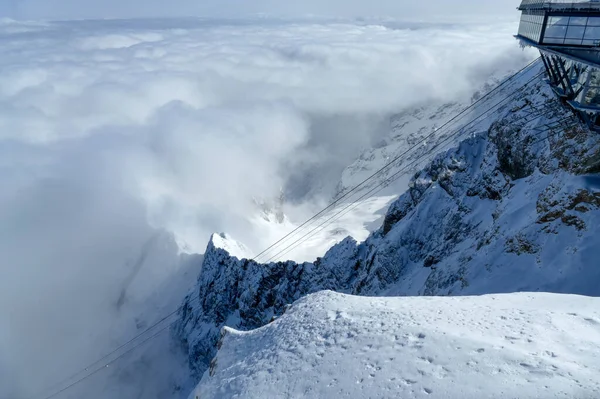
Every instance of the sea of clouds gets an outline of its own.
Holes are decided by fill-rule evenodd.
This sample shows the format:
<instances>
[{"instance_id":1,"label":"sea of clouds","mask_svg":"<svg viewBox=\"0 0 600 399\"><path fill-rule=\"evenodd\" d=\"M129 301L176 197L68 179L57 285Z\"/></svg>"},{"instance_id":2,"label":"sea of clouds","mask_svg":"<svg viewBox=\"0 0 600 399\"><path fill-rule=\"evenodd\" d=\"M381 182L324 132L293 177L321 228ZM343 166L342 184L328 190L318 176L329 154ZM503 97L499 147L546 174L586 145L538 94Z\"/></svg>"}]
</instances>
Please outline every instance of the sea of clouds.
<instances>
[{"instance_id":1,"label":"sea of clouds","mask_svg":"<svg viewBox=\"0 0 600 399\"><path fill-rule=\"evenodd\" d=\"M273 200L283 191L297 222L329 199L344 167L387 133L389 116L419 103L467 98L492 76L500 76L525 64L532 57L514 42L515 24L440 26L388 22L250 20L150 19L56 22L0 21L0 252L3 256L0 290L0 384L8 388L8 397L27 397L118 344L135 329L131 321L150 297L158 317L164 304L178 303L180 296L163 302L158 299L174 287L167 283L182 272L177 252L203 252L211 232L226 231L255 250L268 244L252 221L257 210L253 199ZM160 247L139 275L135 265L149 239ZM132 268L136 271L129 307L120 304L124 281L130 289Z\"/></svg>"}]
</instances>

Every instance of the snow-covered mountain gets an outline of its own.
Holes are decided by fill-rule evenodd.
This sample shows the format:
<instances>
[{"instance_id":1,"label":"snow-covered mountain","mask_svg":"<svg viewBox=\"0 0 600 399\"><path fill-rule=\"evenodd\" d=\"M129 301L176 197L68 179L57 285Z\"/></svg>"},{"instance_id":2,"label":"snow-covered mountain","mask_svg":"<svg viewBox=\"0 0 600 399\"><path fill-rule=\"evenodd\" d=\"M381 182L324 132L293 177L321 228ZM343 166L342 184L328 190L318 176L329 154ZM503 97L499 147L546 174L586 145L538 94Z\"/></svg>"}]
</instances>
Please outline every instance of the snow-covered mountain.
<instances>
[{"instance_id":1,"label":"snow-covered mountain","mask_svg":"<svg viewBox=\"0 0 600 399\"><path fill-rule=\"evenodd\" d=\"M312 261L349 235L359 241L365 240L371 232L379 228L389 206L398 196L407 190L411 177L431 161L436 154L452 147L462 139L486 130L508 110L514 107L514 101L524 96L522 85L534 79L540 72L539 67L533 66L523 72L519 79L512 79L499 86L500 79L494 76L469 98L449 103L428 103L412 107L389 118L389 134L373 147L364 149L357 159L344 170L338 183L332 200L337 202L335 207L321 216L314 224L318 225L327 222L322 228L310 228L311 234L300 244L283 251L275 249L259 260L263 262L268 261L293 259L297 261ZM269 226L269 232L280 233L272 236L272 243L294 228L294 224L286 220L288 224L280 229ZM535 113L540 111L541 104L532 104L527 111ZM494 95L488 96L481 95L495 89ZM365 181L378 172L376 177Z\"/></svg>"},{"instance_id":2,"label":"snow-covered mountain","mask_svg":"<svg viewBox=\"0 0 600 399\"><path fill-rule=\"evenodd\" d=\"M364 186L365 191L387 180L394 175L397 181L386 191L397 195L406 190L408 181L413 174L424 166L438 153L452 146L462 138L488 129L493 122L508 108L513 106L511 100L520 96L519 87L540 72L535 66L524 72L519 79L509 80L501 85L499 77L491 77L471 98L449 103L429 103L414 107L392 116L390 120L390 134L377 145L372 148L365 149L358 159L344 170L334 198L338 198L394 160L397 160L375 179ZM495 95L482 97L482 92L486 93L497 89ZM413 146L417 145L424 140L426 141L413 150Z\"/></svg>"},{"instance_id":3,"label":"snow-covered mountain","mask_svg":"<svg viewBox=\"0 0 600 399\"><path fill-rule=\"evenodd\" d=\"M481 103L450 129L434 131L471 100L471 91L492 76L526 62L531 53L521 52L512 40L513 22L442 25L380 20L250 18L246 20L158 19L43 22L0 20L2 74L0 80L0 174L3 189L0 193L0 241L4 260L0 326L0 399L54 396L60 398L161 398L187 396L193 387L187 385L188 348L179 356L180 339L169 342L165 328L178 316L172 313L191 289L197 298L196 276L204 281L202 254L213 231L213 246L239 258L250 257L287 233L335 195L339 206L322 216L332 218L341 207L352 207L294 248L268 253L261 259L312 261L350 235L360 242L379 227L389 204L407 189L411 175L459 138L450 134L492 104ZM403 157L374 183L388 183L387 178L397 174L402 178L371 198L359 198L376 185L366 185L352 197L344 197L349 188L432 132L429 142ZM486 117L460 132L464 135L486 130L494 117ZM290 301L313 287L289 291ZM344 172L365 147L362 157Z\"/></svg>"},{"instance_id":4,"label":"snow-covered mountain","mask_svg":"<svg viewBox=\"0 0 600 399\"><path fill-rule=\"evenodd\" d=\"M487 99L494 112L481 114L474 110L463 129L445 130L431 139L414 154L415 166L428 161L424 168L410 178L408 191L392 204L386 215L382 226L361 243L348 237L314 262L298 263L292 261L264 264L233 257L213 241L208 246L197 285L184 303L172 334L188 353L190 365L199 381L215 357L223 326L244 331L262 327L284 313L290 304L308 294L324 290L364 296L447 295L470 295L524 291L542 291L600 296L598 259L600 255L596 227L600 221L600 183L594 174L600 171L600 136L576 123L560 105L536 71L521 76L510 86ZM429 160L423 155L445 148L444 152ZM356 176L369 167L353 168ZM210 382L203 389L213 389L218 382ZM260 391L245 392L251 397ZM586 390L592 386L583 381Z\"/></svg>"},{"instance_id":5,"label":"snow-covered mountain","mask_svg":"<svg viewBox=\"0 0 600 399\"><path fill-rule=\"evenodd\" d=\"M590 398L600 395L600 365L597 361L600 352L600 299L565 295L541 294L523 294L452 298L369 298L349 296L326 291L310 295L294 304L280 319L260 329L246 332L225 328L219 344L220 349L200 384L189 398L341 398L445 398L449 399L577 397Z\"/></svg>"}]
</instances>

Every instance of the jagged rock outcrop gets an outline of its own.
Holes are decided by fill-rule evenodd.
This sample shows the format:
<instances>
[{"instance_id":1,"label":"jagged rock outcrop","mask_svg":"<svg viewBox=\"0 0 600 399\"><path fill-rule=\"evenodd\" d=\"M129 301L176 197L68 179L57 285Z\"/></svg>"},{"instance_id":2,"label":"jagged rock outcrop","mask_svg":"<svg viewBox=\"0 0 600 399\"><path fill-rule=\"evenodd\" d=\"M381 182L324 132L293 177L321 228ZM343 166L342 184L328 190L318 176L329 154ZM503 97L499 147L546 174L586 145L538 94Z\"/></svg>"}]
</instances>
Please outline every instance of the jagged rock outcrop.
<instances>
[{"instance_id":1,"label":"jagged rock outcrop","mask_svg":"<svg viewBox=\"0 0 600 399\"><path fill-rule=\"evenodd\" d=\"M241 260L231 257L228 252L214 245L214 239L209 243L204 259L202 271L193 294L189 294L180 310L180 322L175 325L174 332L190 355L190 366L200 376L208 366L218 343L220 330L224 324L245 330L256 328L268 323L275 317L282 314L287 306L302 296L314 291L316 287L331 289L338 289L343 282L351 280L352 272L339 274L335 272L347 270L344 263L352 257L344 252L356 250L356 241L347 239L334 248L325 258L319 262L299 264L291 261L266 264L261 264L245 259ZM320 262L324 261L329 267L318 267Z\"/></svg>"},{"instance_id":2,"label":"jagged rock outcrop","mask_svg":"<svg viewBox=\"0 0 600 399\"><path fill-rule=\"evenodd\" d=\"M597 171L600 157L600 135L574 123L540 83L524 95L519 105L509 109L484 132L461 142L457 147L437 156L431 163L412 178L409 190L390 206L382 227L361 244L350 238L333 247L325 256L312 263L284 262L265 264L234 258L211 242L208 247L197 286L180 310L180 319L174 329L174 337L188 349L190 364L199 377L207 369L216 349L221 328L226 325L241 330L253 329L266 324L284 312L288 304L309 293L323 290L362 295L459 295L524 291L565 292L600 296L600 248L597 227L600 222L600 185L597 178L588 174ZM528 103L547 108L552 112L524 116Z\"/></svg>"}]
</instances>

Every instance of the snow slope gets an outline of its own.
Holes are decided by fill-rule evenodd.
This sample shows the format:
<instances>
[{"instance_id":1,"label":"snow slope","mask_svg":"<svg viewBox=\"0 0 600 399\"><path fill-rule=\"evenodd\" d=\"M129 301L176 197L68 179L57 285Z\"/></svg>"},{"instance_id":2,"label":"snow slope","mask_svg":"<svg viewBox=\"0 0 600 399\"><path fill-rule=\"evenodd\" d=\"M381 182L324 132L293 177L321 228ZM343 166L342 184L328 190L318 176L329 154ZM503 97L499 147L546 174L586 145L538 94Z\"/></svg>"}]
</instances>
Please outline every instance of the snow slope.
<instances>
[{"instance_id":1,"label":"snow slope","mask_svg":"<svg viewBox=\"0 0 600 399\"><path fill-rule=\"evenodd\" d=\"M343 171L332 199L338 202L335 208L321 216L315 225L333 218L327 226L319 229L300 245L280 253L276 249L260 262L294 260L298 262L313 260L349 235L361 242L380 226L388 207L396 198L407 190L412 176L427 165L438 153L448 150L464 139L487 130L523 97L522 86L540 72L539 65L534 65L523 73L518 79L510 80L498 88L494 94L486 97L481 96L497 87L502 79L494 76L470 97L447 103L432 102L415 106L391 116L389 122L389 133L374 146L364 149L357 159ZM280 226L269 225L269 229L261 232L271 239L266 242L275 242L299 225L291 222ZM369 181L364 181L385 167L382 173ZM335 217L338 211L350 207L341 216ZM322 210L318 207L313 213ZM361 189L354 190L359 184Z\"/></svg>"},{"instance_id":2,"label":"snow slope","mask_svg":"<svg viewBox=\"0 0 600 399\"><path fill-rule=\"evenodd\" d=\"M541 294L518 294L475 297L433 298L370 298L349 296L327 291L311 295L297 302L278 320L260 329L248 332L225 329L220 350L191 398L435 398L454 399L507 398L594 398L600 395L600 299L565 295Z\"/></svg>"},{"instance_id":3,"label":"snow slope","mask_svg":"<svg viewBox=\"0 0 600 399\"><path fill-rule=\"evenodd\" d=\"M464 140L454 147L438 155L410 179L409 189L390 206L382 226L361 243L349 237L330 249L324 256L313 262L298 263L290 261L264 264L232 257L225 251L209 243L196 287L180 307L180 320L173 328L174 338L187 350L190 366L199 380L214 356L222 327L226 326L241 330L251 330L268 324L274 316L282 315L287 305L308 294L324 290L356 295L387 296L478 295L482 294L541 291L596 296L600 296L598 226L600 222L600 187L597 174L600 170L600 136L571 120L569 112L560 106L543 80L540 78L523 90L497 113L489 128Z\"/></svg>"}]
</instances>

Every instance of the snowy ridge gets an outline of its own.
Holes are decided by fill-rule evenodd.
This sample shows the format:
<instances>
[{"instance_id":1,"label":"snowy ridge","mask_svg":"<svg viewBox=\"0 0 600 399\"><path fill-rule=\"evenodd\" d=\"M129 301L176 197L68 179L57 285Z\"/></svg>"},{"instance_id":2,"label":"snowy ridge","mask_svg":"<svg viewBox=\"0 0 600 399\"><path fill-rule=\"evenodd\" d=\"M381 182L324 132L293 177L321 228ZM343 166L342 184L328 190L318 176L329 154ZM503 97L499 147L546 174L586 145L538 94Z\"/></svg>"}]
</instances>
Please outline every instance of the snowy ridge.
<instances>
[{"instance_id":1,"label":"snowy ridge","mask_svg":"<svg viewBox=\"0 0 600 399\"><path fill-rule=\"evenodd\" d=\"M375 145L364 150L354 162L344 169L331 200L337 202L336 207L322 216L319 222L335 217L325 228L319 229L300 245L281 252L271 251L272 259L265 257L260 262L295 260L299 262L312 261L349 235L359 241L365 240L371 232L379 227L389 206L399 195L407 190L411 177L434 158L436 154L452 147L462 139L489 129L492 123L514 105L509 99L519 98L521 85L541 71L534 65L517 79L506 82L493 96L483 97L481 93L489 92L499 85L500 78L493 76L470 98L448 103L428 103L412 107L390 117L389 133ZM275 217L275 210L281 210L282 196L278 205L261 205L260 209L266 209L261 219L272 221L280 225L271 224L260 233L270 237L269 242L275 242L297 227L286 218L283 224L279 222L281 216ZM387 165L386 169L367 183L362 182ZM336 218L336 212L347 207L348 211ZM361 188L352 194L348 192L360 184ZM261 220L257 220L257 226L265 223ZM360 198L369 192L373 193L365 198Z\"/></svg>"},{"instance_id":2,"label":"snowy ridge","mask_svg":"<svg viewBox=\"0 0 600 399\"><path fill-rule=\"evenodd\" d=\"M476 297L432 298L366 298L343 295L327 291L308 296L295 303L281 318L263 328L248 332L225 329L219 352L199 385L189 398L323 398L342 397L365 398L438 398L450 399L511 398L547 398L552 397L591 398L600 396L600 365L597 361L600 351L600 299L565 295L539 294L518 294Z\"/></svg>"},{"instance_id":3,"label":"snowy ridge","mask_svg":"<svg viewBox=\"0 0 600 399\"><path fill-rule=\"evenodd\" d=\"M392 204L381 227L360 244L350 237L330 249L324 257L308 263L284 262L263 264L231 257L226 251L209 246L197 286L181 308L180 321L174 328L174 336L188 352L189 362L199 380L215 355L222 327L226 326L245 331L264 326L283 313L290 304L308 294L325 290L357 295L473 295L522 291L545 291L599 296L600 273L596 261L600 256L597 227L600 223L600 185L594 173L600 172L600 136L570 121L558 123L569 117L542 80L538 79L498 113L488 129L461 142L458 146L440 154L410 180L408 191Z\"/></svg>"},{"instance_id":4,"label":"snowy ridge","mask_svg":"<svg viewBox=\"0 0 600 399\"><path fill-rule=\"evenodd\" d=\"M501 102L506 98L517 99L523 94L518 91L523 84L541 71L534 65L519 77L498 88L498 92L488 97L482 97L481 93L491 92L499 83L499 79L492 78L468 101L439 104L427 104L410 109L394 116L391 120L391 135L374 148L366 149L356 161L345 169L337 189L338 197L377 171L392 160L400 156L399 160L364 188L368 189L385 181L391 176L399 174L397 182L385 192L400 193L406 191L411 176L431 161L436 154L450 148L462 139L486 130L508 110L513 106L512 101ZM411 148L423 140L427 140L415 150L405 153ZM448 140L452 135L457 135L454 139ZM437 151L431 152L432 147Z\"/></svg>"},{"instance_id":5,"label":"snowy ridge","mask_svg":"<svg viewBox=\"0 0 600 399\"><path fill-rule=\"evenodd\" d=\"M216 248L221 249L225 251L231 255L240 258L252 258L252 252L243 244L237 241L228 235L224 233L218 234L213 234L210 240L210 244Z\"/></svg>"}]
</instances>

